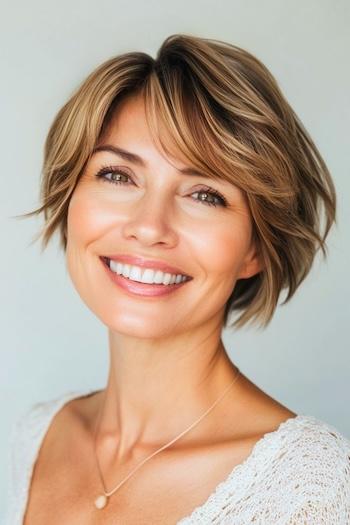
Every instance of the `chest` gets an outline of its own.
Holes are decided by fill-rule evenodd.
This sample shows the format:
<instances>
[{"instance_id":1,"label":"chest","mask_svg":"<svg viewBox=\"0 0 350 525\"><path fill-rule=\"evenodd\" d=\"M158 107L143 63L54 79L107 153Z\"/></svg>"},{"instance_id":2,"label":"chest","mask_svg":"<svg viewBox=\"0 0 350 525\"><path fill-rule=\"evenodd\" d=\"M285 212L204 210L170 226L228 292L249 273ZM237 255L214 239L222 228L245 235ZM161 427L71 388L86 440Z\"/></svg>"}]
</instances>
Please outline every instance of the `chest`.
<instances>
[{"instance_id":1,"label":"chest","mask_svg":"<svg viewBox=\"0 0 350 525\"><path fill-rule=\"evenodd\" d=\"M101 486L94 462L84 454L66 451L66 455L46 455L44 449L39 456L34 468L23 525L83 525L117 524L128 525L174 525L181 519L190 515L195 508L204 504L220 482L226 479L234 467L243 461L249 454L254 444L254 439L238 443L227 443L205 449L188 451L176 454L164 451L144 464L110 497L106 506L100 510L95 508L94 501L101 492ZM131 472L135 465L122 467L106 484L108 491L112 489Z\"/></svg>"}]
</instances>

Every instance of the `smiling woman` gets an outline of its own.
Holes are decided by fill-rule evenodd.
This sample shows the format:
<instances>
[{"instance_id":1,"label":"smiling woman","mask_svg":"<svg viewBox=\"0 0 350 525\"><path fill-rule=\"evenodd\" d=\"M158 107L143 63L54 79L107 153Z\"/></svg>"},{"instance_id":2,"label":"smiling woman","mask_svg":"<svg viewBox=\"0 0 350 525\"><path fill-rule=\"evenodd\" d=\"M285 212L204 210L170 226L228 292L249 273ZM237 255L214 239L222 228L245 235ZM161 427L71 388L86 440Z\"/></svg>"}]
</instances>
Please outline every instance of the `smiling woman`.
<instances>
[{"instance_id":1,"label":"smiling woman","mask_svg":"<svg viewBox=\"0 0 350 525\"><path fill-rule=\"evenodd\" d=\"M233 326L240 327L250 321L266 326L272 317L282 289L288 288L287 303L311 268L317 248L327 253L324 241L335 218L335 189L327 168L315 145L279 89L270 72L255 58L244 50L226 43L182 35L173 35L163 43L155 60L145 53L135 52L114 57L92 72L55 118L46 141L41 197L44 205L27 216L44 212L46 223L42 234L45 247L55 230L60 230L62 247L66 247L67 210L72 193L84 169L96 152L105 151L118 154L120 158L143 169L145 164L138 154L121 150L117 145L99 144L117 109L130 94L138 94L143 99L150 132L166 154L173 152L176 159L181 154L192 163L187 173L202 173L204 177L239 188L246 196L253 219L253 236L259 247L261 260L265 270L237 283L226 303L224 325L233 310L244 310ZM320 206L325 210L325 231L320 234Z\"/></svg>"},{"instance_id":2,"label":"smiling woman","mask_svg":"<svg viewBox=\"0 0 350 525\"><path fill-rule=\"evenodd\" d=\"M108 329L110 364L107 386L101 391L72 392L34 406L14 428L13 480L9 524L104 523L201 524L350 524L350 442L332 426L310 415L298 415L257 387L232 363L222 342L222 331L236 311L241 313L231 326L238 328L252 322L265 328L273 317L282 290L288 292L283 304L290 300L309 272L319 248L326 255L325 240L336 216L336 195L331 176L317 148L266 67L248 52L229 43L180 34L167 37L154 58L142 52L126 53L109 59L90 74L57 114L46 138L41 193L42 206L25 216L44 213L45 225L39 234L45 247L57 230L72 282L81 299Z\"/></svg>"}]
</instances>

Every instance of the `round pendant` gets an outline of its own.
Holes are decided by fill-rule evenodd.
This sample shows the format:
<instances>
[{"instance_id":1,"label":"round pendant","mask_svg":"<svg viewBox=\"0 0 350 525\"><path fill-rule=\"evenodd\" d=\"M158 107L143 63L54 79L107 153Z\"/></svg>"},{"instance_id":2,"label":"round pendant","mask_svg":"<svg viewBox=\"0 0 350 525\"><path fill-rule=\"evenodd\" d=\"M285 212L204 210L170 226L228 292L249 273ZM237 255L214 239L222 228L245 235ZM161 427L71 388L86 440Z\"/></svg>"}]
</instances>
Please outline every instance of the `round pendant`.
<instances>
[{"instance_id":1,"label":"round pendant","mask_svg":"<svg viewBox=\"0 0 350 525\"><path fill-rule=\"evenodd\" d=\"M106 496L105 495L101 495L97 497L94 502L97 509L101 509L105 507L108 501Z\"/></svg>"}]
</instances>

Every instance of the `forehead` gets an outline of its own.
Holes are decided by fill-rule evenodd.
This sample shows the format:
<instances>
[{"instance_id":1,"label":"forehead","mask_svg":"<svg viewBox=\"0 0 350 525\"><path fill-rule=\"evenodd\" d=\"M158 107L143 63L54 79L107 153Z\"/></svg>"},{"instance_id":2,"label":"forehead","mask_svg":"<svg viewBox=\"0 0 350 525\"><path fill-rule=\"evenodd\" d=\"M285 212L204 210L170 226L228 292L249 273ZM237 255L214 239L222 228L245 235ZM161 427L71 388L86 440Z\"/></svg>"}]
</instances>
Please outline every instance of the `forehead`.
<instances>
[{"instance_id":1,"label":"forehead","mask_svg":"<svg viewBox=\"0 0 350 525\"><path fill-rule=\"evenodd\" d=\"M107 144L118 146L126 150L131 150L136 154L135 157L140 156L142 160L150 156L150 150L152 150L152 154L166 159L171 165L175 165L179 168L187 168L193 164L176 146L170 134L166 132L166 151L156 136L152 135L147 119L144 97L140 94L127 96L116 108L103 134L99 139L98 144ZM136 163L142 166L142 161ZM188 169L189 172L195 170Z\"/></svg>"},{"instance_id":2,"label":"forehead","mask_svg":"<svg viewBox=\"0 0 350 525\"><path fill-rule=\"evenodd\" d=\"M145 104L144 99L141 95L128 96L128 97L120 102L114 111L114 112L104 134L104 138L110 138L115 136L129 138L134 142L136 140L141 137L145 140L150 137L150 133L146 118Z\"/></svg>"}]
</instances>

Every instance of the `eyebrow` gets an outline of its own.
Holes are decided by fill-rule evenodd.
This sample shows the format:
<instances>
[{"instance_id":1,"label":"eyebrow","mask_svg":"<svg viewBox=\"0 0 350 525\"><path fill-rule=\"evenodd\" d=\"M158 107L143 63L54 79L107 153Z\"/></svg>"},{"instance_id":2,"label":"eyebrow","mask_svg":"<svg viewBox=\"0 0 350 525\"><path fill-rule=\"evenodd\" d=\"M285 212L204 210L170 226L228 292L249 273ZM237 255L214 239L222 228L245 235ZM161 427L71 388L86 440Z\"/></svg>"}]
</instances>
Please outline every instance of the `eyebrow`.
<instances>
[{"instance_id":1,"label":"eyebrow","mask_svg":"<svg viewBox=\"0 0 350 525\"><path fill-rule=\"evenodd\" d=\"M146 162L138 155L116 146L108 144L104 144L106 145L101 145L94 148L92 154L94 154L101 151L105 151L113 153L117 155L123 159L143 167L146 167ZM178 172L187 175L195 176L205 178L211 178L207 174L198 171L192 168L184 168L180 169L176 168Z\"/></svg>"}]
</instances>

